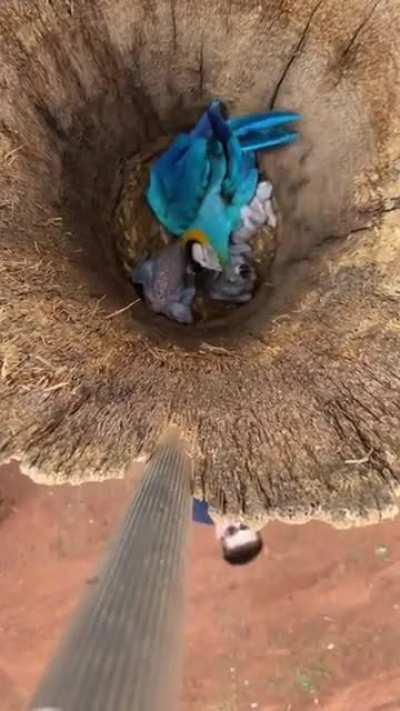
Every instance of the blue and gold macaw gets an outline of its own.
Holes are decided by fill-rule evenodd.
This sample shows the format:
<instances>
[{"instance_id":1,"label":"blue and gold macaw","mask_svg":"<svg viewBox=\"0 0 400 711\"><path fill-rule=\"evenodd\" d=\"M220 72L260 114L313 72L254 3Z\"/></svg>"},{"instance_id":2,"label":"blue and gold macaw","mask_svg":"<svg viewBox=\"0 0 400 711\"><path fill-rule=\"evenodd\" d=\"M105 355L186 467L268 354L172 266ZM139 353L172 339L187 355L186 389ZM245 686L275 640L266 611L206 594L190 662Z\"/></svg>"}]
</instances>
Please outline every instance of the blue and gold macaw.
<instances>
[{"instance_id":1,"label":"blue and gold macaw","mask_svg":"<svg viewBox=\"0 0 400 711\"><path fill-rule=\"evenodd\" d=\"M300 114L289 112L256 113L243 117L228 119L222 103L214 100L191 132L179 135L169 148L151 167L150 182L146 195L150 207L158 220L172 236L192 245L191 257L203 267L220 272L229 260L229 238L240 222L240 211L254 196L259 178L256 162L256 152L284 146L297 141L297 131L289 131L284 127L301 119Z\"/></svg>"}]
</instances>

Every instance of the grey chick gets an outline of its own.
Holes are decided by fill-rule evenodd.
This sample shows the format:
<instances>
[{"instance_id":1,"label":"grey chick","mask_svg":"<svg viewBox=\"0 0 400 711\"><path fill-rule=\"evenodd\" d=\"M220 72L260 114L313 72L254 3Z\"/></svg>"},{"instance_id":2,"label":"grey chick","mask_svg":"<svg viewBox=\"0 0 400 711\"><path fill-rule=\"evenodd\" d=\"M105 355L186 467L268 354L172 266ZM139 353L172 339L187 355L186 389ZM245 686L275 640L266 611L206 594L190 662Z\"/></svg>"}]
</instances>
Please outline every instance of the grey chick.
<instances>
[{"instance_id":1,"label":"grey chick","mask_svg":"<svg viewBox=\"0 0 400 711\"><path fill-rule=\"evenodd\" d=\"M154 312L163 314L169 318L183 324L191 324L193 320L191 305L195 296L194 275L190 267L188 256L179 240L166 246L153 256L142 261L131 273L130 277L133 283L142 287L143 295L147 304Z\"/></svg>"},{"instance_id":2,"label":"grey chick","mask_svg":"<svg viewBox=\"0 0 400 711\"><path fill-rule=\"evenodd\" d=\"M205 284L205 290L209 298L219 301L225 301L233 303L246 303L251 299L256 279L256 275L254 269L247 261L243 253L232 254L232 247L230 253L230 263L221 274L213 272L208 272Z\"/></svg>"}]
</instances>

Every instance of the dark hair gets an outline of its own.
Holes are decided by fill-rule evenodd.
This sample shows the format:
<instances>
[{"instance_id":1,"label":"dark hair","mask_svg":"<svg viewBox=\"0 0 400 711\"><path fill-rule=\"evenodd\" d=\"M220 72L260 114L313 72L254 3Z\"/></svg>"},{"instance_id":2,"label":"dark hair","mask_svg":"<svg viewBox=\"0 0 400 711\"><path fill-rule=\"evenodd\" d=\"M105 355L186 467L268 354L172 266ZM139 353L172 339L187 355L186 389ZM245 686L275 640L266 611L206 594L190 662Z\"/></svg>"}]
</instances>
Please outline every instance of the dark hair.
<instances>
[{"instance_id":1,"label":"dark hair","mask_svg":"<svg viewBox=\"0 0 400 711\"><path fill-rule=\"evenodd\" d=\"M257 536L255 540L230 548L224 545L222 540L222 553L225 561L233 565L242 565L248 563L256 557L261 551L263 547L263 541L261 535L257 531Z\"/></svg>"}]
</instances>

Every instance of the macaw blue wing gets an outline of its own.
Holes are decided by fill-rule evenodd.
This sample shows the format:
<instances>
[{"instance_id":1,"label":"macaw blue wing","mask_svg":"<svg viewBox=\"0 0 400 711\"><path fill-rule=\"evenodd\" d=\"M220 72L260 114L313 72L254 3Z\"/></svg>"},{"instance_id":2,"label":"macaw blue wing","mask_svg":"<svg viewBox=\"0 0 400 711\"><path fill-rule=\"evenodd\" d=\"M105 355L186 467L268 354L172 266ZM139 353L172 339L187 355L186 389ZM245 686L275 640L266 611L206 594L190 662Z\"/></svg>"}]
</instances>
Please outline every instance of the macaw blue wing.
<instances>
[{"instance_id":1,"label":"macaw blue wing","mask_svg":"<svg viewBox=\"0 0 400 711\"><path fill-rule=\"evenodd\" d=\"M171 234L180 235L188 226L194 218L203 198L208 185L210 165L207 156L208 143L206 139L200 138L194 140L185 135L180 135L170 147L153 165L150 172L150 183L145 195L149 205L158 220Z\"/></svg>"},{"instance_id":2,"label":"macaw blue wing","mask_svg":"<svg viewBox=\"0 0 400 711\"><path fill-rule=\"evenodd\" d=\"M206 110L190 133L180 135L160 158L152 165L150 175L150 184L146 193L147 200L152 210L157 218L171 234L179 236L186 230L194 218L207 190L213 185L210 176L211 169L209 157L210 143L213 139L213 126L210 119L209 110ZM215 101L211 105L216 114L220 115L222 108L221 102Z\"/></svg>"},{"instance_id":3,"label":"macaw blue wing","mask_svg":"<svg viewBox=\"0 0 400 711\"><path fill-rule=\"evenodd\" d=\"M195 239L204 238L217 254L221 264L226 263L229 257L229 240L232 230L240 220L240 208L227 204L222 194L222 187L226 174L227 167L224 152L220 143L215 142L209 155L210 161L210 175L209 186L195 218L187 230L186 237L191 233Z\"/></svg>"}]
</instances>

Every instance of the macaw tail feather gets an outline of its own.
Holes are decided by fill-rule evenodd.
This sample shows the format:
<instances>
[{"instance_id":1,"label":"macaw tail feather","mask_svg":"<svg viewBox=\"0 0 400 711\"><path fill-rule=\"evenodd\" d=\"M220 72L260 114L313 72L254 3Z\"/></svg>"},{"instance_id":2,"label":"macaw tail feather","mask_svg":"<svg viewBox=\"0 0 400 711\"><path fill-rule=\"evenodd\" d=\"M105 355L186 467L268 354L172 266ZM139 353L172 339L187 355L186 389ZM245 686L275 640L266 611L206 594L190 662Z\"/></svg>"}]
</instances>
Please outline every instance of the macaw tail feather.
<instances>
[{"instance_id":1,"label":"macaw tail feather","mask_svg":"<svg viewBox=\"0 0 400 711\"><path fill-rule=\"evenodd\" d=\"M301 120L301 116L293 112L279 112L277 111L263 114L259 113L232 119L228 122L229 127L239 141L243 152L260 151L276 148L293 143L297 140L298 136L296 131L288 131L286 127L287 125Z\"/></svg>"},{"instance_id":2,"label":"macaw tail feather","mask_svg":"<svg viewBox=\"0 0 400 711\"><path fill-rule=\"evenodd\" d=\"M215 100L209 105L208 109L202 116L191 133L192 137L209 138L213 136L222 144L234 184L238 181L235 174L240 174L241 152L246 153L253 151L261 151L276 148L293 143L297 140L297 133L286 129L287 125L301 120L302 116L295 112L277 111L266 113L256 113L236 118L228 119L225 106L219 101Z\"/></svg>"},{"instance_id":3,"label":"macaw tail feather","mask_svg":"<svg viewBox=\"0 0 400 711\"><path fill-rule=\"evenodd\" d=\"M294 123L302 119L300 114L293 112L274 111L274 112L250 114L242 117L230 118L227 123L230 129L234 132L239 139L249 133L253 133L259 131L266 132L288 124Z\"/></svg>"},{"instance_id":4,"label":"macaw tail feather","mask_svg":"<svg viewBox=\"0 0 400 711\"><path fill-rule=\"evenodd\" d=\"M294 131L292 132L288 132L284 130L277 130L268 134L261 132L257 132L252 134L248 134L245 138L240 139L240 145L243 153L258 151L269 150L297 142L298 137L298 133Z\"/></svg>"}]
</instances>

